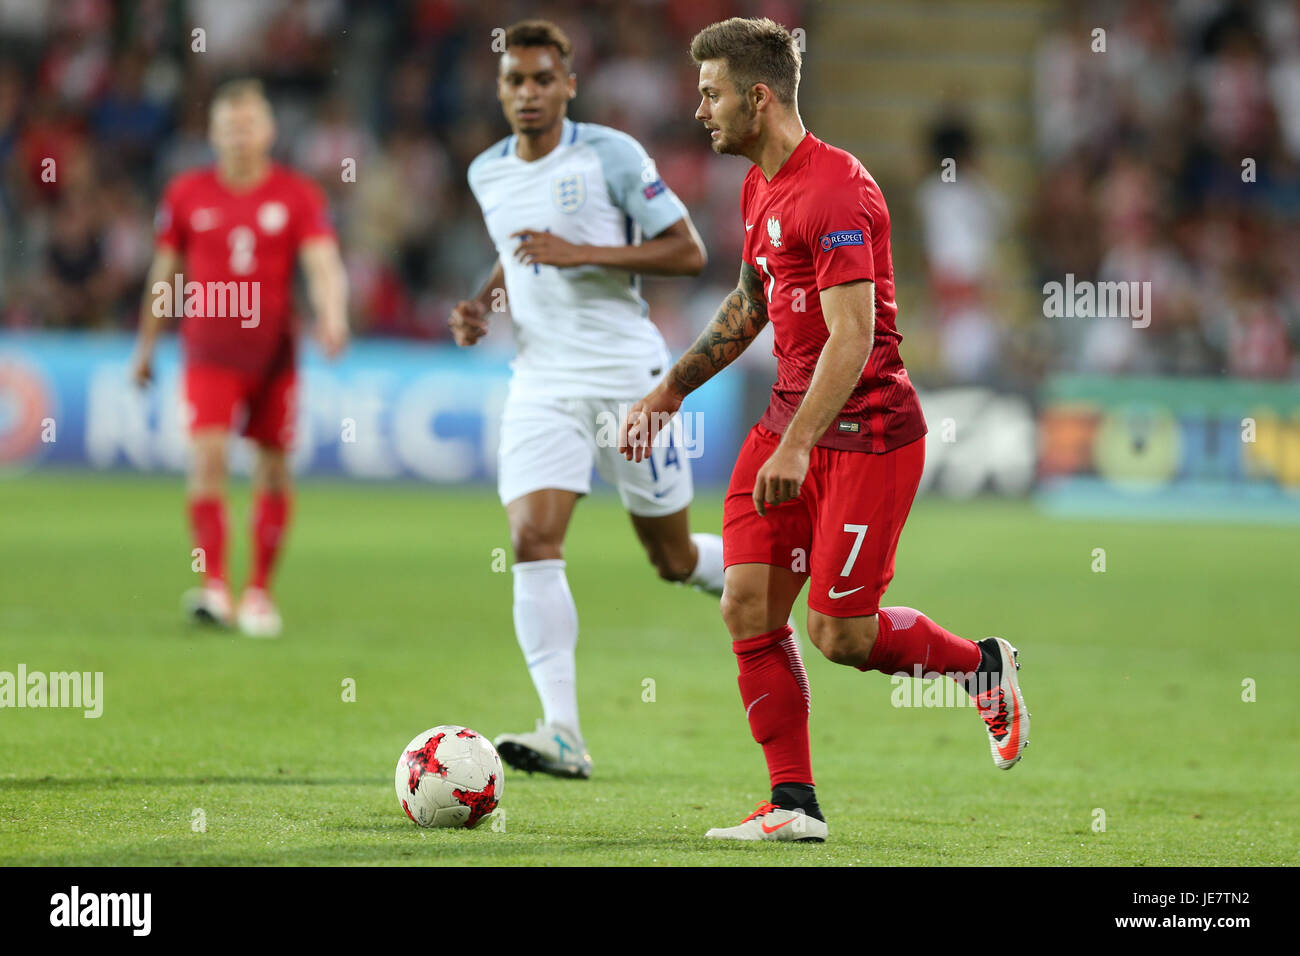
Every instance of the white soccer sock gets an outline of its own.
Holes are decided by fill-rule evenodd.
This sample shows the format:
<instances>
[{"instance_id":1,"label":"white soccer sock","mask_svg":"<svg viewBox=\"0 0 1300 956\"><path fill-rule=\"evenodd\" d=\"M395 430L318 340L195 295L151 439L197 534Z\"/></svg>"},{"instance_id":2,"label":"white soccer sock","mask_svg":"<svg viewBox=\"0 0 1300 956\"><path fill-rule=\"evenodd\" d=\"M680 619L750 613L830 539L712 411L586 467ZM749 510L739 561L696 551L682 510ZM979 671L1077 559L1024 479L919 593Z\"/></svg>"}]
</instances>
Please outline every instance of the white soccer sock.
<instances>
[{"instance_id":1,"label":"white soccer sock","mask_svg":"<svg viewBox=\"0 0 1300 956\"><path fill-rule=\"evenodd\" d=\"M695 533L690 536L698 551L697 563L686 583L709 593L720 597L724 586L723 543L721 537L713 534Z\"/></svg>"},{"instance_id":2,"label":"white soccer sock","mask_svg":"<svg viewBox=\"0 0 1300 956\"><path fill-rule=\"evenodd\" d=\"M576 666L575 651L578 635L577 611L565 575L565 561L560 558L514 564L513 615L517 639L543 707L543 719L546 724L557 724L570 729L581 741L576 694Z\"/></svg>"}]
</instances>

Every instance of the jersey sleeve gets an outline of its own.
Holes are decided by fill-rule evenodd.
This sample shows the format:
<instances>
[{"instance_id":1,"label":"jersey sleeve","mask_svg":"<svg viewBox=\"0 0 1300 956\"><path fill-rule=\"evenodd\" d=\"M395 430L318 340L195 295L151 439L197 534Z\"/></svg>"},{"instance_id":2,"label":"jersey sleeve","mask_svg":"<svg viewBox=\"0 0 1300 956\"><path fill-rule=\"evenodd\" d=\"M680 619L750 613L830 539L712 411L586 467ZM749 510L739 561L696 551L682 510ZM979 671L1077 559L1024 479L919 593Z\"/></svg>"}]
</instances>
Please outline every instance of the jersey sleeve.
<instances>
[{"instance_id":1,"label":"jersey sleeve","mask_svg":"<svg viewBox=\"0 0 1300 956\"><path fill-rule=\"evenodd\" d=\"M181 191L179 181L173 180L165 189L156 209L154 221L155 243L161 247L167 247L179 253L185 253L185 235L183 213L178 207L181 199Z\"/></svg>"},{"instance_id":2,"label":"jersey sleeve","mask_svg":"<svg viewBox=\"0 0 1300 956\"><path fill-rule=\"evenodd\" d=\"M805 238L809 249L819 290L858 280L875 280L872 222L864 184L856 179L817 189L809 199Z\"/></svg>"},{"instance_id":3,"label":"jersey sleeve","mask_svg":"<svg viewBox=\"0 0 1300 956\"><path fill-rule=\"evenodd\" d=\"M335 238L335 231L329 217L328 204L323 191L314 181L304 178L301 181L301 187L296 219L296 239L299 246L309 240L322 237Z\"/></svg>"},{"instance_id":4,"label":"jersey sleeve","mask_svg":"<svg viewBox=\"0 0 1300 956\"><path fill-rule=\"evenodd\" d=\"M479 183L479 170L481 167L482 156L478 156L475 160L471 162L467 170L466 181L471 194L482 210L483 202L480 192Z\"/></svg>"},{"instance_id":5,"label":"jersey sleeve","mask_svg":"<svg viewBox=\"0 0 1300 956\"><path fill-rule=\"evenodd\" d=\"M612 201L638 224L646 238L653 238L688 214L685 206L660 177L653 161L637 141L625 134L611 132L593 137L590 141L600 158L602 168Z\"/></svg>"}]
</instances>

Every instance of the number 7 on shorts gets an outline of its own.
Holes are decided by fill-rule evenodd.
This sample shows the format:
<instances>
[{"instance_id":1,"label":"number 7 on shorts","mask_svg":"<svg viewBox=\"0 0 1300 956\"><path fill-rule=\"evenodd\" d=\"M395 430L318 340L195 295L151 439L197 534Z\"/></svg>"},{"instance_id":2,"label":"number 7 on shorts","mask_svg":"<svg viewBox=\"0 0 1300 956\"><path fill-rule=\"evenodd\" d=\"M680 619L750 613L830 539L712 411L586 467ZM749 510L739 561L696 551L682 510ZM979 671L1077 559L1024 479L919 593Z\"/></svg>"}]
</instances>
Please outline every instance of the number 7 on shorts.
<instances>
[{"instance_id":1,"label":"number 7 on shorts","mask_svg":"<svg viewBox=\"0 0 1300 956\"><path fill-rule=\"evenodd\" d=\"M865 524L851 524L845 523L843 532L856 534L855 541L840 574L843 577L848 577L859 554L862 543L869 526Z\"/></svg>"}]
</instances>

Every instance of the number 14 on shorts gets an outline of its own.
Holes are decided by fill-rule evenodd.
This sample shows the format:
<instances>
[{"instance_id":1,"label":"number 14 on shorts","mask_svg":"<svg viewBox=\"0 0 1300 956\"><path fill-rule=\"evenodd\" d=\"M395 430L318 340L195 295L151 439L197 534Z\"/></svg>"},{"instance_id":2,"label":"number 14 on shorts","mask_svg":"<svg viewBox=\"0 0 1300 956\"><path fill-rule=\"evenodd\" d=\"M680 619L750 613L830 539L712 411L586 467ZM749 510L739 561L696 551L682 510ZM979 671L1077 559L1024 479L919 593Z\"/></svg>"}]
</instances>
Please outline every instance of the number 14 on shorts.
<instances>
[{"instance_id":1,"label":"number 14 on shorts","mask_svg":"<svg viewBox=\"0 0 1300 956\"><path fill-rule=\"evenodd\" d=\"M665 446L665 451L661 465L656 464L653 453L646 459L651 469L652 479L657 485L660 481L660 468L666 469L671 466L681 470L681 466L677 449L674 444L673 434L671 430L666 432L667 440Z\"/></svg>"}]
</instances>

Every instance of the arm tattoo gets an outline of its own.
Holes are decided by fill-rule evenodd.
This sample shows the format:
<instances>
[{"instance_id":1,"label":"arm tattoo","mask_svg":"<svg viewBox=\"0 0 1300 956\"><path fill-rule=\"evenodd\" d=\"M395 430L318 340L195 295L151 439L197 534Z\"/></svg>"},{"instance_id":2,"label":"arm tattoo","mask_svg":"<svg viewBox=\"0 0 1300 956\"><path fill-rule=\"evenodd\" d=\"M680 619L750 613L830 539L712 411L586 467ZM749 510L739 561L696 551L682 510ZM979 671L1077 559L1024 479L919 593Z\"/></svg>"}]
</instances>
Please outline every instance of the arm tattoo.
<instances>
[{"instance_id":1,"label":"arm tattoo","mask_svg":"<svg viewBox=\"0 0 1300 956\"><path fill-rule=\"evenodd\" d=\"M768 322L767 304L761 279L751 266L742 262L739 284L722 303L715 316L690 349L675 365L671 374L672 384L683 393L693 391L736 359L748 346Z\"/></svg>"}]
</instances>

